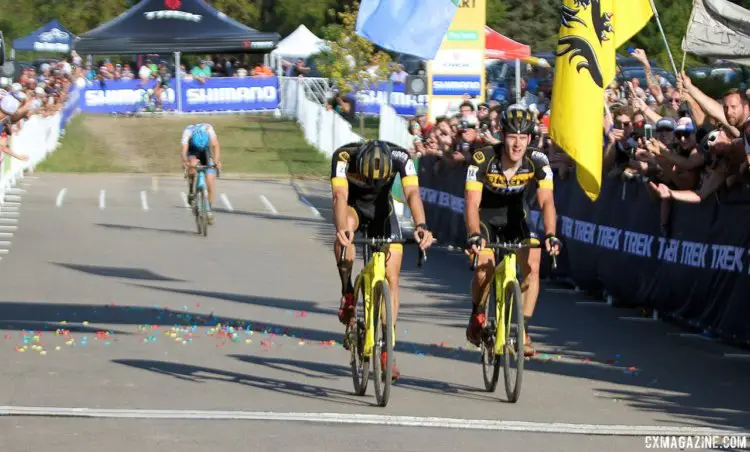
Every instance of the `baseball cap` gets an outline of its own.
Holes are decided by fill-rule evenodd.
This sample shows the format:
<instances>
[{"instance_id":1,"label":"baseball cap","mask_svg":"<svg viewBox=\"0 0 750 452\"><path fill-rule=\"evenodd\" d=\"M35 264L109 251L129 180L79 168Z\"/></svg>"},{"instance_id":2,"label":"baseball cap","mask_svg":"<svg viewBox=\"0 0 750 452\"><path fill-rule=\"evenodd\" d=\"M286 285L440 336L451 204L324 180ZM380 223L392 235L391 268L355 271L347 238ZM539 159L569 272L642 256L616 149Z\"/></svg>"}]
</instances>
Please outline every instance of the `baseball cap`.
<instances>
[{"instance_id":1,"label":"baseball cap","mask_svg":"<svg viewBox=\"0 0 750 452\"><path fill-rule=\"evenodd\" d=\"M695 129L692 119L689 117L683 117L678 120L675 130L675 132L690 133L694 133Z\"/></svg>"},{"instance_id":2,"label":"baseball cap","mask_svg":"<svg viewBox=\"0 0 750 452\"><path fill-rule=\"evenodd\" d=\"M676 129L677 125L674 119L670 117L664 117L656 122L655 129L658 131L673 131Z\"/></svg>"},{"instance_id":3,"label":"baseball cap","mask_svg":"<svg viewBox=\"0 0 750 452\"><path fill-rule=\"evenodd\" d=\"M20 101L10 94L5 94L0 101L0 111L7 115L13 115L20 107Z\"/></svg>"}]
</instances>

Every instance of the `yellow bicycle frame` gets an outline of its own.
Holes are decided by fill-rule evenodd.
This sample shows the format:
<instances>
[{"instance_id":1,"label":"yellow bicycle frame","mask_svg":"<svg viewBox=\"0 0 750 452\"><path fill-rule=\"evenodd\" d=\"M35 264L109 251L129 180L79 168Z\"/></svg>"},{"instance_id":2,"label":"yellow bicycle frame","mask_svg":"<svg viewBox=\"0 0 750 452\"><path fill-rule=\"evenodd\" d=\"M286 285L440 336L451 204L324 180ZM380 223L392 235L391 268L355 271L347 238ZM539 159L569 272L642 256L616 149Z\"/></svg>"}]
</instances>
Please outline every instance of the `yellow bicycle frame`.
<instances>
[{"instance_id":1,"label":"yellow bicycle frame","mask_svg":"<svg viewBox=\"0 0 750 452\"><path fill-rule=\"evenodd\" d=\"M505 317L505 295L509 286L512 282L517 280L517 258L515 252L507 252L500 263L496 264L494 275L495 283L495 290L497 327L495 343L495 355L502 355L504 350L506 334L506 328L510 330L510 320L513 315L509 315L507 320Z\"/></svg>"},{"instance_id":2,"label":"yellow bicycle frame","mask_svg":"<svg viewBox=\"0 0 750 452\"><path fill-rule=\"evenodd\" d=\"M506 333L506 329L510 330L512 313L505 319L505 295L510 284L514 281L518 281L517 258L515 251L506 252L501 262L497 263L494 271L496 308L497 329L495 343L495 355L502 355L505 344ZM537 239L532 238L525 241L529 246L538 246L541 242ZM514 309L523 309L523 299L520 299Z\"/></svg>"},{"instance_id":3,"label":"yellow bicycle frame","mask_svg":"<svg viewBox=\"0 0 750 452\"><path fill-rule=\"evenodd\" d=\"M375 340L374 336L373 311L373 298L375 286L380 282L387 284L386 277L386 251L373 252L370 260L359 274L355 282L355 294L359 294L362 284L364 284L364 298L365 326L365 342L363 352L363 356L368 357L372 356ZM394 344L395 342L395 330L394 332Z\"/></svg>"}]
</instances>

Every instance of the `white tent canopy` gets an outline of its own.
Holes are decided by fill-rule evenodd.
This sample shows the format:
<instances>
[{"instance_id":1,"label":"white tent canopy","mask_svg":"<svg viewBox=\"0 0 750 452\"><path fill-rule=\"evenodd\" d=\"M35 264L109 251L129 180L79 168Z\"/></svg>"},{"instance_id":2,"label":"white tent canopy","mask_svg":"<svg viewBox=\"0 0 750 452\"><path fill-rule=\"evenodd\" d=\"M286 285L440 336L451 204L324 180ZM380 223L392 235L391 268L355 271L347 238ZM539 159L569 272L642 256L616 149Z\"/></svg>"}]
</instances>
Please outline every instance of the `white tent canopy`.
<instances>
[{"instance_id":1,"label":"white tent canopy","mask_svg":"<svg viewBox=\"0 0 750 452\"><path fill-rule=\"evenodd\" d=\"M272 55L284 58L306 58L314 54L321 52L326 46L325 41L315 35L304 25L300 25L295 31L279 42L275 50L271 51Z\"/></svg>"}]
</instances>

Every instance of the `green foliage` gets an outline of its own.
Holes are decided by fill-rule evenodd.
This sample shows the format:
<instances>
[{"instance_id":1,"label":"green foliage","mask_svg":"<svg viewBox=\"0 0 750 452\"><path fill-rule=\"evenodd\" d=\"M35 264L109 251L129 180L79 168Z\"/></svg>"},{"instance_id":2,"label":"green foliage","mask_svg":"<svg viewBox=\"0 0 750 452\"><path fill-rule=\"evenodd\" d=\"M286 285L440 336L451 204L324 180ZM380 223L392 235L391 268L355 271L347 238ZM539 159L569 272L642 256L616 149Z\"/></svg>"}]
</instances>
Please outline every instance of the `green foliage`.
<instances>
[{"instance_id":1,"label":"green foliage","mask_svg":"<svg viewBox=\"0 0 750 452\"><path fill-rule=\"evenodd\" d=\"M343 93L350 91L353 85L366 86L373 82L386 79L389 73L390 56L386 53L378 50L370 41L356 34L355 29L359 4L356 1L352 7L345 6L344 11L335 13L339 23L324 30L324 38L330 42L330 50L324 53L318 61L318 69L325 77L330 78ZM366 69L377 64L377 69L371 73Z\"/></svg>"}]
</instances>

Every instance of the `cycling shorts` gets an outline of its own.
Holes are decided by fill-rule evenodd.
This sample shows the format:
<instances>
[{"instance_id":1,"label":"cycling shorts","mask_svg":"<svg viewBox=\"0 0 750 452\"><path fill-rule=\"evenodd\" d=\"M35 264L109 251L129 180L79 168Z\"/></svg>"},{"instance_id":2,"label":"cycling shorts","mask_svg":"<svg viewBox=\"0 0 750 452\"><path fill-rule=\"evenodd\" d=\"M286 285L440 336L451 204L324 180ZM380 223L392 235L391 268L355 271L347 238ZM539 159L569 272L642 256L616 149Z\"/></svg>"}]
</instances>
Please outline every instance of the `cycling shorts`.
<instances>
[{"instance_id":1,"label":"cycling shorts","mask_svg":"<svg viewBox=\"0 0 750 452\"><path fill-rule=\"evenodd\" d=\"M531 233L534 229L527 215L525 209L520 208L505 207L507 208L484 209L480 209L480 232L482 237L487 243L506 242L519 243L535 235Z\"/></svg>"},{"instance_id":2,"label":"cycling shorts","mask_svg":"<svg viewBox=\"0 0 750 452\"><path fill-rule=\"evenodd\" d=\"M351 210L357 217L359 226L356 232L361 232L366 233L368 237L383 238L389 238L400 241L403 237L399 222L394 210L392 198L389 196L381 200L376 200L376 202L359 202L350 196L348 204Z\"/></svg>"},{"instance_id":3,"label":"cycling shorts","mask_svg":"<svg viewBox=\"0 0 750 452\"><path fill-rule=\"evenodd\" d=\"M191 156L195 157L199 160L200 164L206 166L215 164L214 163L213 159L209 156L209 152L205 152L197 151L190 148L187 153L187 157L191 157ZM216 168L205 169L205 174L216 175Z\"/></svg>"}]
</instances>

